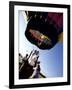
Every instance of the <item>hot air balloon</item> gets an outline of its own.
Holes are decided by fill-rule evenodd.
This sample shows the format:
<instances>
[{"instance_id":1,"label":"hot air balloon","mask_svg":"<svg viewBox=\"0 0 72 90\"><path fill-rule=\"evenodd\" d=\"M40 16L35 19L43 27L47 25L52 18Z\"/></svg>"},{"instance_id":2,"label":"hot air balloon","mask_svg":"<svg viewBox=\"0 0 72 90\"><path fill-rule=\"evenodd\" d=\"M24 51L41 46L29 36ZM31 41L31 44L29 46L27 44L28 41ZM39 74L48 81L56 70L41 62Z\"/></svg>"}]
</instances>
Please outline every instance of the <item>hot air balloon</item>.
<instances>
[{"instance_id":1,"label":"hot air balloon","mask_svg":"<svg viewBox=\"0 0 72 90\"><path fill-rule=\"evenodd\" d=\"M63 13L48 12L40 12L26 11L25 14L26 12L27 19L28 21L25 33L25 35L28 40L29 41L33 44L37 46L38 48L43 50L47 49L51 49L52 48L61 40L62 40L63 25Z\"/></svg>"}]
</instances>

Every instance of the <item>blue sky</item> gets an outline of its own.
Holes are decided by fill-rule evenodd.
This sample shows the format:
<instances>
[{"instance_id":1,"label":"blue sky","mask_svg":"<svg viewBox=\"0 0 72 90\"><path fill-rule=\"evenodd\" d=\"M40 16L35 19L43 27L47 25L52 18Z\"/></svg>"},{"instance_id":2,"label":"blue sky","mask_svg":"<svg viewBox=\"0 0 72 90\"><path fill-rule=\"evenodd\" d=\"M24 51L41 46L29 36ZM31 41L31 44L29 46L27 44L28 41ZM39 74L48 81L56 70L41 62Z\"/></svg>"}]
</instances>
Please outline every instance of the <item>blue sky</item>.
<instances>
[{"instance_id":1,"label":"blue sky","mask_svg":"<svg viewBox=\"0 0 72 90\"><path fill-rule=\"evenodd\" d=\"M57 43L52 49L48 50L42 50L40 49L36 46L32 44L26 39L25 35L24 31L25 33L26 25L27 25L24 18L22 14L22 11L19 11L19 53L21 53L24 57L26 53L30 53L32 49L33 50L34 49L39 50L40 54L39 61L40 61L41 73L42 73L47 77L62 77L63 75L63 43L61 42Z\"/></svg>"}]
</instances>

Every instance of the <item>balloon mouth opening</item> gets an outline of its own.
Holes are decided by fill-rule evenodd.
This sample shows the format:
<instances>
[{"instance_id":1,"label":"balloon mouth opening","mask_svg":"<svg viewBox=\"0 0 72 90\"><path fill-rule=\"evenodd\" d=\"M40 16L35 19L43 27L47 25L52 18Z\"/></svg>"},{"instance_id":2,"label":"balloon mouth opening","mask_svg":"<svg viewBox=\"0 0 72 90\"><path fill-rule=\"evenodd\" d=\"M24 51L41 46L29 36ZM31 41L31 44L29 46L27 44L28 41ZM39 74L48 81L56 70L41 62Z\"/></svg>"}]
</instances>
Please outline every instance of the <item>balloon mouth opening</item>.
<instances>
[{"instance_id":1,"label":"balloon mouth opening","mask_svg":"<svg viewBox=\"0 0 72 90\"><path fill-rule=\"evenodd\" d=\"M51 40L49 37L41 33L37 30L29 29L30 36L36 41L38 46L40 46L44 44L45 46L48 45L52 45Z\"/></svg>"}]
</instances>

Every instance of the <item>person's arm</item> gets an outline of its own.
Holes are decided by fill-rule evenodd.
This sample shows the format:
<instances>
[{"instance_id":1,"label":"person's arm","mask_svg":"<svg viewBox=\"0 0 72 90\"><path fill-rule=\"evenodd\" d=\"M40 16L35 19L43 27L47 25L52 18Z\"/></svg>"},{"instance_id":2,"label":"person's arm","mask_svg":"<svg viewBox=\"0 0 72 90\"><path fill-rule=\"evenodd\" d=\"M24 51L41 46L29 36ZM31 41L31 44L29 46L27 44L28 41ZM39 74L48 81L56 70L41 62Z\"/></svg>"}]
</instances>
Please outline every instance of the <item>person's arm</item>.
<instances>
[{"instance_id":1,"label":"person's arm","mask_svg":"<svg viewBox=\"0 0 72 90\"><path fill-rule=\"evenodd\" d=\"M33 49L28 57L28 61L30 57L33 52Z\"/></svg>"},{"instance_id":2,"label":"person's arm","mask_svg":"<svg viewBox=\"0 0 72 90\"><path fill-rule=\"evenodd\" d=\"M20 68L19 71L20 72L24 65L24 63L23 62Z\"/></svg>"},{"instance_id":3,"label":"person's arm","mask_svg":"<svg viewBox=\"0 0 72 90\"><path fill-rule=\"evenodd\" d=\"M36 75L37 71L37 67L35 67L33 73L29 78L32 78Z\"/></svg>"}]
</instances>

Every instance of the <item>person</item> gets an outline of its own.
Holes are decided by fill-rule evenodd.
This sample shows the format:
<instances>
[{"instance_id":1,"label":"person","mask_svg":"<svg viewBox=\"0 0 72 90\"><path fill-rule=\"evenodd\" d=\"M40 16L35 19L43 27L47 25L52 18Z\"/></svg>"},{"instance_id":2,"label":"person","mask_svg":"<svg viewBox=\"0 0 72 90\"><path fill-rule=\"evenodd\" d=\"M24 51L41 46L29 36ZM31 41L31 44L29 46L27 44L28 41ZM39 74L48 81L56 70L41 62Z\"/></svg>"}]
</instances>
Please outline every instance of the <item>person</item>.
<instances>
[{"instance_id":1,"label":"person","mask_svg":"<svg viewBox=\"0 0 72 90\"><path fill-rule=\"evenodd\" d=\"M19 70L21 66L23 62L22 58L23 60L23 55L22 57L21 53L19 53Z\"/></svg>"},{"instance_id":2,"label":"person","mask_svg":"<svg viewBox=\"0 0 72 90\"><path fill-rule=\"evenodd\" d=\"M40 74L40 69L41 71L40 66L40 62L39 61L35 64L37 65L33 68L34 70L33 74L28 78L39 78Z\"/></svg>"},{"instance_id":3,"label":"person","mask_svg":"<svg viewBox=\"0 0 72 90\"><path fill-rule=\"evenodd\" d=\"M23 59L23 56L20 61L21 61L21 65L19 65L19 72L21 70L24 65L25 61L28 60L28 54L26 54L26 55ZM20 57L20 54L19 55ZM20 64L20 63L19 62L19 64Z\"/></svg>"}]
</instances>

